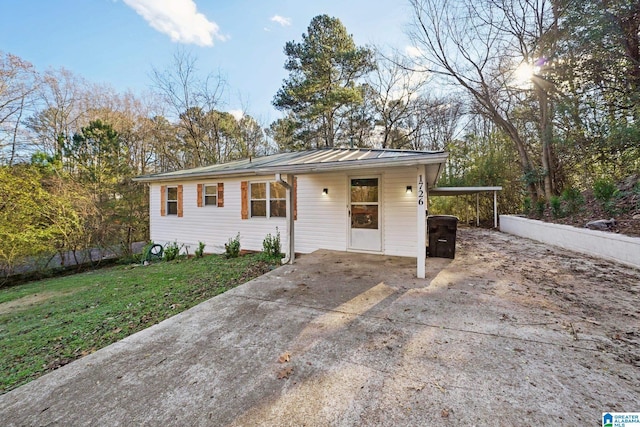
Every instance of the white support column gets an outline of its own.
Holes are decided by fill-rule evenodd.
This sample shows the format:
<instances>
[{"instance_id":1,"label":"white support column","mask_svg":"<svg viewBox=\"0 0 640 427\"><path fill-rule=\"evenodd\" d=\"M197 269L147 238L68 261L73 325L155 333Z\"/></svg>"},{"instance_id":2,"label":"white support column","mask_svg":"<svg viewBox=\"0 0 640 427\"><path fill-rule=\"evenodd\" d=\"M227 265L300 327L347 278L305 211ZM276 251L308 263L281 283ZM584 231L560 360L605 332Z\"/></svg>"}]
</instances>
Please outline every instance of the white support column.
<instances>
[{"instance_id":1,"label":"white support column","mask_svg":"<svg viewBox=\"0 0 640 427\"><path fill-rule=\"evenodd\" d=\"M497 191L494 190L493 193L493 201L494 207L493 205L494 211L494 228L498 229L498 220L497 201Z\"/></svg>"},{"instance_id":2,"label":"white support column","mask_svg":"<svg viewBox=\"0 0 640 427\"><path fill-rule=\"evenodd\" d=\"M428 200L428 194L426 178L426 167L423 165L419 165L417 169L416 201L417 217L417 278L425 278L426 274L426 212Z\"/></svg>"},{"instance_id":3,"label":"white support column","mask_svg":"<svg viewBox=\"0 0 640 427\"><path fill-rule=\"evenodd\" d=\"M287 177L288 187L286 193L286 229L288 240L288 246L287 255L289 264L293 264L295 257L295 237L294 204L294 175L290 174Z\"/></svg>"}]
</instances>

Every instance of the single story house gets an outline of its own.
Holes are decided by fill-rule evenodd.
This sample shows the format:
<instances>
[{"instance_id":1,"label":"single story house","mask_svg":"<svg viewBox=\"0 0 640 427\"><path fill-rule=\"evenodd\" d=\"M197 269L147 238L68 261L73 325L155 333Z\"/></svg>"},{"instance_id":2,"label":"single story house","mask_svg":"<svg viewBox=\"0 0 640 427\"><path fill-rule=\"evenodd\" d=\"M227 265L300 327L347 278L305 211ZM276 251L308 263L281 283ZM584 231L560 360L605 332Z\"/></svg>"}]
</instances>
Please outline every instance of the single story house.
<instances>
[{"instance_id":1,"label":"single story house","mask_svg":"<svg viewBox=\"0 0 640 427\"><path fill-rule=\"evenodd\" d=\"M136 177L136 181L148 183L150 198L150 239L157 243L179 242L193 252L200 242L206 243L206 252L224 253L224 244L239 233L242 249L262 250L262 243L267 234L274 235L279 230L286 262L292 262L296 253L310 253L318 249L360 252L412 257L417 258L417 277L425 278L427 197L429 189L434 187L447 159L448 153L383 149L335 148L285 153L184 170Z\"/></svg>"}]
</instances>

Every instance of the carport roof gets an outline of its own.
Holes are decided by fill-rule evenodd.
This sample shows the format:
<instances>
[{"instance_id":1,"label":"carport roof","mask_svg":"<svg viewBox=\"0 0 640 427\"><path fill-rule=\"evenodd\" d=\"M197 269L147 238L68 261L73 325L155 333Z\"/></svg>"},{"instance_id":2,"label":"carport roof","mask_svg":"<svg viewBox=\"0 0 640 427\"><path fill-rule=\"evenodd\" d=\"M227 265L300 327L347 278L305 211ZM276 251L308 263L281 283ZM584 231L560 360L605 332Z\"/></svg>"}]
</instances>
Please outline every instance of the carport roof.
<instances>
[{"instance_id":1,"label":"carport roof","mask_svg":"<svg viewBox=\"0 0 640 427\"><path fill-rule=\"evenodd\" d=\"M449 196L462 195L477 194L482 192L501 191L503 187L499 186L488 186L484 187L436 187L429 189L429 196Z\"/></svg>"},{"instance_id":2,"label":"carport roof","mask_svg":"<svg viewBox=\"0 0 640 427\"><path fill-rule=\"evenodd\" d=\"M228 177L275 174L303 174L355 169L403 166L414 166L431 164L439 165L436 173L429 180L433 184L448 156L445 151L420 151L381 149L349 148L332 148L283 153L267 156L247 159L183 170L140 176L133 179L136 181L145 182L182 180L191 178Z\"/></svg>"}]
</instances>

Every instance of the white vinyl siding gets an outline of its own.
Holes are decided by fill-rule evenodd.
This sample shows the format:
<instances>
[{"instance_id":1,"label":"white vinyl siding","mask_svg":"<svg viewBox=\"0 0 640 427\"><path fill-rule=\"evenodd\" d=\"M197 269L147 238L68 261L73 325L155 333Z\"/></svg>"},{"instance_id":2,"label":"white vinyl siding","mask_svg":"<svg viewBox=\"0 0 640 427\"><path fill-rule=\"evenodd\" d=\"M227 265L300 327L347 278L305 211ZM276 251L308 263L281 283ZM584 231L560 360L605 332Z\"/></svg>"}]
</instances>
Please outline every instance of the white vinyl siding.
<instances>
[{"instance_id":1,"label":"white vinyl siding","mask_svg":"<svg viewBox=\"0 0 640 427\"><path fill-rule=\"evenodd\" d=\"M244 178L219 180L183 182L183 217L179 218L175 215L160 216L160 185L177 186L172 183L151 184L150 214L151 239L157 243L177 242L186 245L192 255L200 240L206 244L205 252L222 253L228 240L240 233L241 249L261 251L263 240L268 233L275 235L277 227L281 234L282 248L286 247L286 220L282 217L264 217L257 220L241 220L241 181L248 181ZM295 222L296 252L309 253L319 249L346 251L348 247L348 185L350 173L338 172L297 176L297 218ZM415 186L416 168L389 168L381 171L375 170L357 171L358 176L373 174L380 177L381 192L382 250L384 254L415 257L417 249L416 198ZM197 209L197 184L215 185L217 181L224 184L224 207L216 209ZM411 185L415 188L412 194L406 194L406 185ZM272 175L255 182L273 182ZM328 188L328 194L323 194L323 188Z\"/></svg>"}]
</instances>

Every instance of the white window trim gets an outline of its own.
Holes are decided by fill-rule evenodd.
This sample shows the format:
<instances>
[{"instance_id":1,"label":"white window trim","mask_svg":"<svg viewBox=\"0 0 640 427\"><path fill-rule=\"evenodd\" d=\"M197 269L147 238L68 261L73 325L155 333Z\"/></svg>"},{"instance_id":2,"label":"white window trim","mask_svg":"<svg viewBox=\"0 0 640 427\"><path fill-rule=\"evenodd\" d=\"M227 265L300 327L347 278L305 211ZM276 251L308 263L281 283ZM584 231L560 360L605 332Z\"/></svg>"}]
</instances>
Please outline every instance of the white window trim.
<instances>
[{"instance_id":1,"label":"white window trim","mask_svg":"<svg viewBox=\"0 0 640 427\"><path fill-rule=\"evenodd\" d=\"M249 186L247 194L248 200L249 218L264 219L276 218L277 219L286 217L279 217L271 216L271 200L284 200L286 204L286 197L281 199L275 198L277 199L271 199L271 184L276 183L276 181L253 181L249 182ZM251 189L253 184L265 184L266 188L266 199L253 199L251 196ZM254 216L252 213L252 208L251 201L262 201L264 200L266 204L266 210L265 208L266 216Z\"/></svg>"},{"instance_id":2,"label":"white window trim","mask_svg":"<svg viewBox=\"0 0 640 427\"><path fill-rule=\"evenodd\" d=\"M214 184L203 184L202 191L202 206L207 207L218 207L218 184L216 183ZM207 197L207 188L211 188L209 187L214 187L215 189L215 194L209 196L215 196L215 203L213 204L208 204L206 203Z\"/></svg>"},{"instance_id":3,"label":"white window trim","mask_svg":"<svg viewBox=\"0 0 640 427\"><path fill-rule=\"evenodd\" d=\"M166 191L166 205L165 207L166 211L166 215L178 216L178 186L167 186ZM170 199L169 194L170 189L175 189L176 194L176 198L174 199ZM170 212L170 211L169 207L171 202L175 203L176 208L175 213Z\"/></svg>"}]
</instances>

